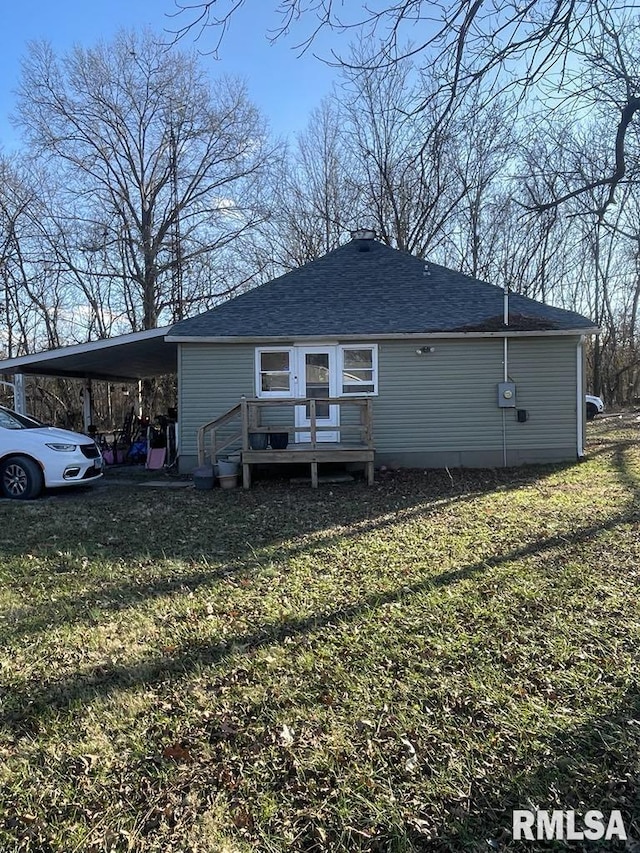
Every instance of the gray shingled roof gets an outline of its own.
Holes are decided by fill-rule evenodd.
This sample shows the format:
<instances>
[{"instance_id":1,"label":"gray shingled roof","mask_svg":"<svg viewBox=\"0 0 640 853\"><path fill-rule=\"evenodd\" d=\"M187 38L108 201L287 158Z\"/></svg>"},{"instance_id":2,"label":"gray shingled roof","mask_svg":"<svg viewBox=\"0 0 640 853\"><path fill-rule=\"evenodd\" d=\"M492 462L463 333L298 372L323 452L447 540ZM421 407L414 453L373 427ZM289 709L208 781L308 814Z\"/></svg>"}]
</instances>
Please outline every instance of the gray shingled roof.
<instances>
[{"instance_id":1,"label":"gray shingled roof","mask_svg":"<svg viewBox=\"0 0 640 853\"><path fill-rule=\"evenodd\" d=\"M175 324L169 331L169 337L257 337L348 336L473 331L494 331L502 329L503 292L500 288L386 246L375 240L354 239L317 260L234 298L207 312ZM593 330L593 321L576 313L552 307L512 293L510 297L510 329L515 330Z\"/></svg>"}]
</instances>

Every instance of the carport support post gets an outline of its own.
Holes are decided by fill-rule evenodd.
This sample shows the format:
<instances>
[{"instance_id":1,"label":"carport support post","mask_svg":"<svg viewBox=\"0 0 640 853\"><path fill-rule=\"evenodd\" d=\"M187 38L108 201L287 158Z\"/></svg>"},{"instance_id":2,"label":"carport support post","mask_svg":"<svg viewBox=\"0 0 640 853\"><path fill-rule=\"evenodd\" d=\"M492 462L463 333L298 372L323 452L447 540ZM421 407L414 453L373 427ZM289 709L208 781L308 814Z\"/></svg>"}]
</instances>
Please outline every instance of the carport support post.
<instances>
[{"instance_id":1,"label":"carport support post","mask_svg":"<svg viewBox=\"0 0 640 853\"><path fill-rule=\"evenodd\" d=\"M83 414L84 432L87 433L88 429L92 422L92 387L90 379L85 379L83 386Z\"/></svg>"},{"instance_id":2,"label":"carport support post","mask_svg":"<svg viewBox=\"0 0 640 853\"><path fill-rule=\"evenodd\" d=\"M16 373L14 376L13 388L14 394L14 409L17 413L26 415L26 395L25 390L24 375L20 373Z\"/></svg>"}]
</instances>

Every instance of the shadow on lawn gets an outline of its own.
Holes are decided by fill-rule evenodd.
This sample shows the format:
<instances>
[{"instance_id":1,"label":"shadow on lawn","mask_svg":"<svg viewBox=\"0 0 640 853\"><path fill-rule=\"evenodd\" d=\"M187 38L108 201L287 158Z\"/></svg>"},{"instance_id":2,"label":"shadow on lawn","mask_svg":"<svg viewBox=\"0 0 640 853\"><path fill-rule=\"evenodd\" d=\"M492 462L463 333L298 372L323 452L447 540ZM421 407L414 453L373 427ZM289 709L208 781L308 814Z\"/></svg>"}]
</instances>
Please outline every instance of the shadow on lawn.
<instances>
[{"instance_id":1,"label":"shadow on lawn","mask_svg":"<svg viewBox=\"0 0 640 853\"><path fill-rule=\"evenodd\" d=\"M637 759L640 736L640 693L636 683L629 687L613 712L603 714L541 742L536 753L489 778L474 781L467 799L444 804L447 819L439 825L438 837L429 839L407 828L413 851L428 853L461 853L466 850L491 849L486 841L494 841L493 850L510 844L511 810L535 804L541 808L621 810L628 831L638 832L638 774ZM536 555L551 556L555 549L589 543L601 532L639 522L640 487L627 461L628 444L617 448L612 459L618 478L632 496L619 513L596 524L534 542L485 560L464 565L423 581L311 617L264 624L257 630L233 637L226 642L196 642L183 645L168 655L160 655L130 666L108 665L85 670L58 682L26 686L7 702L1 720L19 735L37 730L39 718L69 710L72 706L115 691L179 679L205 667L223 664L231 655L242 654L351 621L370 610L479 575L491 568ZM372 519L356 505L341 525L361 523L358 532L394 523L393 512L403 511L403 517L428 517L445 497L442 493L427 500L424 495L406 496L405 505L375 500L376 516ZM129 582L107 589L107 596L137 594L137 600L212 582L229 568L201 571L131 587ZM292 552L325 546L352 532L348 530L289 545ZM365 840L357 850L393 850L392 842L379 837L368 846ZM47 619L54 619L55 608L45 608L33 630L44 628ZM530 842L521 847L532 853L554 847ZM483 493L461 491L450 499L465 500ZM585 850L624 850L611 844L601 848L591 843ZM246 544L233 552L238 561L247 555ZM324 529L320 514L313 529L316 534ZM271 544L280 542L278 529L274 529ZM239 564L233 571L247 571L246 564ZM75 605L86 601L83 595L74 600ZM324 825L331 839L334 827ZM523 486L521 479L506 488ZM122 607L122 600L114 601L114 606Z\"/></svg>"},{"instance_id":2,"label":"shadow on lawn","mask_svg":"<svg viewBox=\"0 0 640 853\"><path fill-rule=\"evenodd\" d=\"M566 726L560 733L541 738L532 752L510 760L510 750L505 750L505 761L497 772L470 778L468 791L451 800L437 796L429 803L429 785L420 795L416 791L437 772L430 761L418 762L418 770L410 781L393 755L381 750L376 765L377 780L394 792L399 808L386 826L379 814L365 818L365 826L374 827L370 842L340 844L345 829L342 813L318 810L316 788L333 784L331 769L325 767L326 779L312 773L310 788L302 788L295 761L280 757L280 763L266 778L260 793L282 798L290 805L286 820L302 814L307 826L298 826L298 850L354 850L378 853L383 850L419 853L475 853L482 850L522 850L531 853L546 850L566 849L562 843L526 841L519 845L512 840L512 813L514 809L577 811L576 828L587 810L601 810L606 825L611 811L620 811L627 835L637 843L614 840L602 843L568 844L571 850L589 853L596 851L637 853L640 834L640 688L634 680L610 708L594 715L582 724ZM254 711L267 718L278 719L277 708L266 709L263 704L258 708L238 708L238 720L253 718ZM352 744L353 760L366 751L366 742ZM327 847L317 844L319 829L326 839ZM394 839L404 836L410 846L394 843ZM251 742L253 760L257 759L255 743ZM399 812L406 817L398 825ZM422 823L424 835L415 828ZM467 720L461 718L458 725L464 726Z\"/></svg>"},{"instance_id":3,"label":"shadow on lawn","mask_svg":"<svg viewBox=\"0 0 640 853\"><path fill-rule=\"evenodd\" d=\"M585 811L596 810L603 812L606 827L611 811L620 810L630 843L614 839L597 843L593 841L573 842L567 846L576 851L637 851L637 841L640 835L640 686L634 681L622 695L612 711L593 717L583 724L565 729L557 735L542 743L535 754L528 755L507 774L473 781L468 798L444 804L452 819L439 832L440 839L421 844L420 837L415 839L415 850L448 853L479 849L478 842L493 841L493 849L513 849L535 851L566 848L561 842L544 841L515 843L511 839L513 809L573 810L577 812L576 825L578 829Z\"/></svg>"},{"instance_id":4,"label":"shadow on lawn","mask_svg":"<svg viewBox=\"0 0 640 853\"><path fill-rule=\"evenodd\" d=\"M253 490L199 492L182 490L155 492L128 486L104 489L94 495L80 495L59 504L43 502L23 504L8 501L4 507L20 527L26 510L28 527L17 538L0 540L0 555L19 555L28 550L36 556L58 551L112 559L183 559L207 557L207 545L214 547L219 539L225 541L238 531L246 537L228 550L231 557L239 556L238 549L245 549L247 535L260 537L263 545L275 545L292 537L342 525L367 522L374 526L377 517L404 510L422 511L432 503L474 498L501 489L517 489L571 468L575 463L562 464L511 469L458 470L406 470L383 473L373 487L344 484L312 491L306 486L259 482Z\"/></svg>"},{"instance_id":5,"label":"shadow on lawn","mask_svg":"<svg viewBox=\"0 0 640 853\"><path fill-rule=\"evenodd\" d=\"M184 644L168 655L162 654L133 665L101 665L49 684L45 683L13 695L14 710L0 716L0 720L9 724L16 723L54 711L63 711L79 700L90 701L94 696L143 685L151 685L172 677L179 678L198 670L201 666L216 666L239 649L248 651L283 642L288 638L324 629L332 625L350 621L371 610L418 594L476 576L492 568L535 555L539 556L551 553L556 549L588 543L600 533L631 522L637 522L640 514L635 504L638 493L636 482L626 466L622 451L618 462L621 479L628 478L636 497L628 510L598 524L539 540L499 555L432 576L425 580L383 593L370 595L354 604L305 618L291 618L275 623L265 623L256 631L233 636L223 642L193 642ZM142 597L157 594L158 581L153 581ZM46 626L43 614L35 627L41 629ZM53 614L47 610L47 619Z\"/></svg>"},{"instance_id":6,"label":"shadow on lawn","mask_svg":"<svg viewBox=\"0 0 640 853\"><path fill-rule=\"evenodd\" d=\"M631 493L635 502L640 501L640 483L637 477L633 475L625 456L628 451L638 444L634 441L616 442L612 458L613 466L620 481Z\"/></svg>"},{"instance_id":7,"label":"shadow on lawn","mask_svg":"<svg viewBox=\"0 0 640 853\"><path fill-rule=\"evenodd\" d=\"M79 595L64 597L62 613L58 603L48 602L34 607L11 628L5 623L3 634L7 640L45 630L52 624L88 624L92 621L87 611L99 601L102 612L132 608L146 600L173 592L190 592L232 575L250 574L256 565L327 547L340 540L395 524L398 520L427 519L445 503L471 500L500 486L507 489L520 487L570 467L563 465L501 471L461 472L459 485L473 488L447 494L444 472L432 472L428 492L407 488L412 483L402 476L392 477L389 492L380 492L363 507L355 499L341 505L340 530L334 531L335 519L324 516L325 503L311 503L313 525L303 531L302 539L287 544L277 524L269 523L269 534L259 549L252 548L243 540L230 549L223 564L190 572L181 571L173 576L141 581L135 578L115 584L102 584ZM187 644L170 657L159 656L131 666L103 666L90 669L51 685L41 685L19 702L30 716L54 706L62 708L80 693L101 693L159 680L173 674L179 677L203 664L217 664L237 646L253 649L310 631L321 629L333 623L352 620L368 610L412 595L469 578L494 567L535 555L543 555L556 549L588 543L601 532L614 529L619 525L638 523L640 488L624 456L630 443L624 442L615 449L613 461L620 480L632 495L625 510L599 523L532 542L504 553L430 577L418 583L380 594L373 594L355 604L302 619L292 619L264 625L256 632L232 637L228 642ZM365 500L370 493L363 488L358 492ZM236 499L240 505L247 496L240 494ZM60 549L73 544L60 542ZM117 559L117 552L109 554L110 559ZM331 532L321 533L323 527L329 527ZM254 507L257 499L251 495L251 503Z\"/></svg>"},{"instance_id":8,"label":"shadow on lawn","mask_svg":"<svg viewBox=\"0 0 640 853\"><path fill-rule=\"evenodd\" d=\"M136 575L116 582L103 582L100 576L80 594L65 594L64 589L56 591L56 600L33 605L12 624L4 625L5 638L9 640L46 630L51 624L93 624L91 610L97 606L103 614L135 608L144 602L173 593L191 593L233 577L249 577L261 566L329 548L346 539L350 540L418 519L426 522L444 507L472 501L497 489L504 491L521 488L573 467L572 463L514 469L460 470L451 475L444 471L394 472L373 492L363 485L349 492L349 501L340 494L340 512L332 513L331 496L310 495L306 488L301 499L299 493L268 487L259 492L230 495L239 516L239 527L234 531L222 527L220 539L224 546L209 553L200 551L197 530L203 523L194 524L195 536L187 543L190 553L203 553L197 562L205 565L190 571L178 566L163 577L144 578ZM558 536L476 565L483 568L566 544L566 537ZM67 554L80 561L77 537L67 542L63 529L55 547L61 553L59 574L65 578ZM129 542L122 551L118 542L112 542L98 552L101 558L110 561L123 560L130 549ZM286 512L281 518L268 513L257 519L254 514L256 507L273 507L274 492L278 499L285 499ZM128 560L172 559L163 548L158 553L159 541L148 542L156 548ZM463 577L479 569L465 568L452 574ZM593 527L584 534L589 539L603 528ZM145 535L131 531L131 538L138 543ZM176 511L187 509L178 496ZM70 570L82 574L72 559ZM580 540L580 532L570 535L575 542ZM609 524L614 526L622 520L617 516ZM427 588L434 582L426 580L423 588ZM246 540L252 536L256 546Z\"/></svg>"},{"instance_id":9,"label":"shadow on lawn","mask_svg":"<svg viewBox=\"0 0 640 853\"><path fill-rule=\"evenodd\" d=\"M587 810L600 810L606 823L612 810L620 810L629 839L628 844L621 840L572 842L569 846L575 851L639 851L640 846L640 687L635 680L621 697L614 711L593 718L581 725L569 728L542 744L538 753L527 757L528 767L514 769L508 776L476 780L466 802L457 801L449 804L453 818L442 830L437 841L424 842L418 837L414 838L415 849L439 853L478 849L483 840L491 842L494 849L521 849L533 852L559 848L560 842L543 841L515 843L511 839L513 809L574 810L578 813L577 825ZM632 495L627 512L603 526L603 531L619 524L637 523L639 518L640 484L630 469L626 456L634 441L616 442L612 462L619 480Z\"/></svg>"}]
</instances>

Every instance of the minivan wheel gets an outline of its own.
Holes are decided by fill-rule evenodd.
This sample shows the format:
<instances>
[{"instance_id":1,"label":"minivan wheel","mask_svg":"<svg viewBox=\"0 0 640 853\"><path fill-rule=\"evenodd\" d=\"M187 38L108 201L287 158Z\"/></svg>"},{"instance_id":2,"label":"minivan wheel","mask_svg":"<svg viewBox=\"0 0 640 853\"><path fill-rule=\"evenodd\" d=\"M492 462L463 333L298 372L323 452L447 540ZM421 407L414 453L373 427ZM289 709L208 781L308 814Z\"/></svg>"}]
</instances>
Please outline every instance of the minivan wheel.
<instances>
[{"instance_id":1,"label":"minivan wheel","mask_svg":"<svg viewBox=\"0 0 640 853\"><path fill-rule=\"evenodd\" d=\"M41 493L44 484L42 472L37 463L26 457L14 456L3 460L0 464L0 491L5 498L28 500L36 498Z\"/></svg>"}]
</instances>

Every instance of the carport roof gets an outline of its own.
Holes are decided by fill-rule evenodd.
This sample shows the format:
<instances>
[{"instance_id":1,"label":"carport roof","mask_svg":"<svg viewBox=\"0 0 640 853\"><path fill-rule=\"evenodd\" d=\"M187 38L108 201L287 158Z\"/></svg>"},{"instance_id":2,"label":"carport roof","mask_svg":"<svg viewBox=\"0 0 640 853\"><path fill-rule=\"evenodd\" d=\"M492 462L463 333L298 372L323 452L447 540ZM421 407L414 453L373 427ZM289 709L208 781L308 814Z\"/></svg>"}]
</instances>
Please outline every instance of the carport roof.
<instances>
[{"instance_id":1,"label":"carport roof","mask_svg":"<svg viewBox=\"0 0 640 853\"><path fill-rule=\"evenodd\" d=\"M174 373L177 369L177 344L164 341L169 326L115 337L0 361L0 374L24 374L118 381L131 381Z\"/></svg>"}]
</instances>

